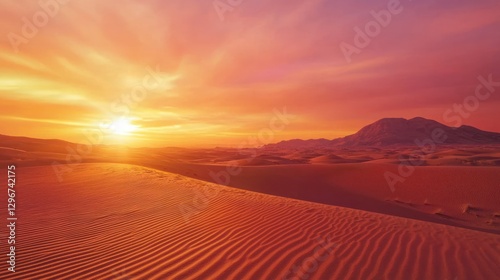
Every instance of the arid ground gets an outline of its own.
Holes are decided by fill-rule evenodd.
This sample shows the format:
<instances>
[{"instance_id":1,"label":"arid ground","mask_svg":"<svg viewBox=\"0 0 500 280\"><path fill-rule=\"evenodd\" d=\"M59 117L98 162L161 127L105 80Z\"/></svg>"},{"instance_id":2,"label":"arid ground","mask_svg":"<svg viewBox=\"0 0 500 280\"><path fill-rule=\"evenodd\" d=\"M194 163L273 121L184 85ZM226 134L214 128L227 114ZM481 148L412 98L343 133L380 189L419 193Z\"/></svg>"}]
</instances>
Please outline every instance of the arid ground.
<instances>
[{"instance_id":1,"label":"arid ground","mask_svg":"<svg viewBox=\"0 0 500 280\"><path fill-rule=\"evenodd\" d=\"M79 164L64 165L66 154L57 149L51 149L54 140L15 139L16 147L2 147L2 165L13 164L17 165L18 215L18 270L13 278L4 270L0 271L0 279L301 279L421 279L497 279L500 275L500 230L499 147L441 147L431 154L392 190L383 175L387 172L398 174L402 156L412 153L411 148L346 149L322 151L294 150L290 151L168 148L152 149L100 147ZM3 196L0 211L6 211ZM54 160L62 164L54 167Z\"/></svg>"}]
</instances>

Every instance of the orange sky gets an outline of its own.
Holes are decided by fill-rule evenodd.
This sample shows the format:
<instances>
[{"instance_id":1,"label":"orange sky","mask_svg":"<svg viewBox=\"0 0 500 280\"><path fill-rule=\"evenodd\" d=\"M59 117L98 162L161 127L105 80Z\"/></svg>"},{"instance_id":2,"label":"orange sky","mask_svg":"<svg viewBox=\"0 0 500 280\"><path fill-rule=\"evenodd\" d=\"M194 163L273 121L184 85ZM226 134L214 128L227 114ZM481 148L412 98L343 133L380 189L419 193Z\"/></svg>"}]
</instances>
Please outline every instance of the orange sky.
<instances>
[{"instance_id":1,"label":"orange sky","mask_svg":"<svg viewBox=\"0 0 500 280\"><path fill-rule=\"evenodd\" d=\"M99 129L99 124L112 122L124 116L138 129L126 135L104 134L106 143L124 143L137 146L234 146L268 128L275 109L286 108L293 117L283 130L275 131L273 141L294 138L334 138L353 133L363 126L384 117L427 117L452 126L443 117L444 112L474 93L480 74L500 82L500 3L496 0L466 1L400 1L402 12L392 16L391 22L348 62L339 46L342 42L353 44L356 26L363 27L374 18L369 12L387 9L388 1L348 1L246 0L222 13L223 20L211 1L75 1L41 0L49 6L49 16L36 1L2 1L0 31L0 134L62 139L77 142L85 142L85 131ZM500 88L484 101L463 122L485 130L500 131ZM34 17L40 27L28 28L25 19L32 23Z\"/></svg>"}]
</instances>

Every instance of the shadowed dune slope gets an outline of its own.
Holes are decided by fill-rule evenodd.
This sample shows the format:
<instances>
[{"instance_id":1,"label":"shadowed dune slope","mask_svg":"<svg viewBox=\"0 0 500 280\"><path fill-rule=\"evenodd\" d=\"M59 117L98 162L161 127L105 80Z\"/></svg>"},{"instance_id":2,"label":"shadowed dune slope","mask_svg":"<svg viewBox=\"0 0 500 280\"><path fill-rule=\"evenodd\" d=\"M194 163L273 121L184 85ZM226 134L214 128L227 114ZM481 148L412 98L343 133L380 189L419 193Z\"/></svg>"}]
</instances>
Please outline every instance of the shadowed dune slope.
<instances>
[{"instance_id":1,"label":"shadowed dune slope","mask_svg":"<svg viewBox=\"0 0 500 280\"><path fill-rule=\"evenodd\" d=\"M500 190L498 186L500 175L497 167L430 166L416 167L413 172L395 183L393 193L385 176L386 172L399 176L400 166L392 164L364 163L354 164L281 165L260 167L244 166L236 176L229 176L227 166L137 161L138 164L210 182L215 182L246 190L262 193L379 213L463 227L496 233L500 233ZM470 207L477 209L471 212Z\"/></svg>"}]
</instances>

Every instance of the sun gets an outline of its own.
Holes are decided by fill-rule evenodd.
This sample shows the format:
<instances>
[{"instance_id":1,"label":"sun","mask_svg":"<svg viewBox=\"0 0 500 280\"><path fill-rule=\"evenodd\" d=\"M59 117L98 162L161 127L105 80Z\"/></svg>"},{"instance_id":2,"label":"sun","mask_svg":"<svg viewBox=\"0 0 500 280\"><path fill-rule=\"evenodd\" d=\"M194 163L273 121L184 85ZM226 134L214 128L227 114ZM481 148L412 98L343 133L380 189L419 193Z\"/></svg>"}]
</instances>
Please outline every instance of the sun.
<instances>
[{"instance_id":1,"label":"sun","mask_svg":"<svg viewBox=\"0 0 500 280\"><path fill-rule=\"evenodd\" d=\"M131 124L131 120L126 118L120 118L112 123L110 126L110 130L115 134L122 135L128 135L136 130L137 130L137 126Z\"/></svg>"}]
</instances>

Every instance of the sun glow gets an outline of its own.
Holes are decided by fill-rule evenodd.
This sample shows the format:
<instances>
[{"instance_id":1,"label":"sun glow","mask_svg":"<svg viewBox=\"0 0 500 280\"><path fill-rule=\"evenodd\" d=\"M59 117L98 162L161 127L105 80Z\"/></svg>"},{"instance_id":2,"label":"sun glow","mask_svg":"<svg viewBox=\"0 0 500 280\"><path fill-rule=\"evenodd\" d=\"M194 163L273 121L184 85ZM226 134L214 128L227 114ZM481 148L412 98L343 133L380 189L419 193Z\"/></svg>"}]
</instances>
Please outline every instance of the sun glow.
<instances>
[{"instance_id":1,"label":"sun glow","mask_svg":"<svg viewBox=\"0 0 500 280\"><path fill-rule=\"evenodd\" d=\"M133 132L137 130L137 126L136 126L132 124L131 123L130 119L124 118L120 118L111 124L110 129L114 134L123 135L128 135Z\"/></svg>"}]
</instances>

